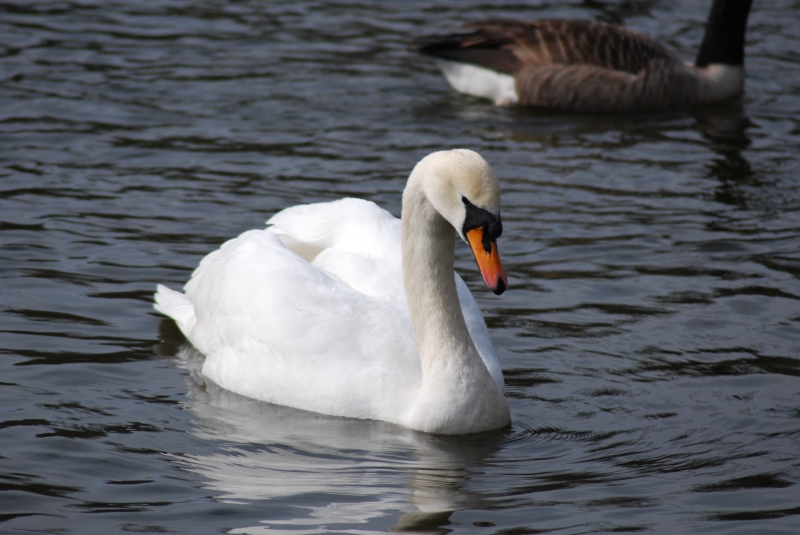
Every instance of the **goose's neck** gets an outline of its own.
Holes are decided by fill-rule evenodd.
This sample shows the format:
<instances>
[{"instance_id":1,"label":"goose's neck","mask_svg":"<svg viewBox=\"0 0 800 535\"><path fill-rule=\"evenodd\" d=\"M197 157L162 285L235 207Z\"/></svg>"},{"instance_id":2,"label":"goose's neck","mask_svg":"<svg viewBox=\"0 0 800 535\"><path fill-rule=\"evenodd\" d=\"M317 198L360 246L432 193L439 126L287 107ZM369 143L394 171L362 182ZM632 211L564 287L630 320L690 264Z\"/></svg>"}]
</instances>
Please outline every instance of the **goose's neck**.
<instances>
[{"instance_id":1,"label":"goose's neck","mask_svg":"<svg viewBox=\"0 0 800 535\"><path fill-rule=\"evenodd\" d=\"M705 67L712 64L718 64L734 66L742 66L744 61L744 50L746 26L752 0L714 0L709 15L703 40L695 63L696 67Z\"/></svg>"},{"instance_id":2,"label":"goose's neck","mask_svg":"<svg viewBox=\"0 0 800 535\"><path fill-rule=\"evenodd\" d=\"M451 224L439 214L425 196L422 190L411 183L404 194L401 222L402 232L402 255L404 284L425 380L442 373L447 374L449 368L454 366L463 370L465 363L479 365L484 368L467 328L458 297L454 275L455 231Z\"/></svg>"}]
</instances>

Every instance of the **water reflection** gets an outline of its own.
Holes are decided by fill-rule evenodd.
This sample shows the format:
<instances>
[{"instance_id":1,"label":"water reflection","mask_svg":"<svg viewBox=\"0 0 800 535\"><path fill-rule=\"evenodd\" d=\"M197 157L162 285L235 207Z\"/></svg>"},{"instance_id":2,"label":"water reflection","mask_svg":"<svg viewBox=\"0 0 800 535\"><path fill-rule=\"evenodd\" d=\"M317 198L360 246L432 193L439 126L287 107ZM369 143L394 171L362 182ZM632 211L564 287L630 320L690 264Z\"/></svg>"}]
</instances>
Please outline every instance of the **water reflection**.
<instances>
[{"instance_id":1,"label":"water reflection","mask_svg":"<svg viewBox=\"0 0 800 535\"><path fill-rule=\"evenodd\" d=\"M639 16L651 16L652 8L658 3L651 0L639 1L629 1L618 3L613 3L594 0L584 0L583 5L587 8L597 11L597 20L605 23L624 26L627 19Z\"/></svg>"},{"instance_id":2,"label":"water reflection","mask_svg":"<svg viewBox=\"0 0 800 535\"><path fill-rule=\"evenodd\" d=\"M797 533L800 431L800 152L797 8L791 1L757 2L748 32L746 93L742 101L704 110L624 116L582 116L494 106L450 91L437 69L405 51L412 36L454 28L454 19L566 17L619 22L653 36L687 60L695 56L708 3L638 0L540 4L423 2L131 2L61 2L25 0L0 4L1 101L0 126L0 273L0 408L0 531L20 533L216 532L321 531L409 531L519 534L536 532ZM504 255L513 288L500 299L476 292L503 367L515 424L510 434L476 439L427 437L390 426L311 415L249 401L193 383L187 405L185 371L151 353L156 318L151 299L156 281L180 287L207 252L286 206L352 196L370 199L399 214L401 192L411 166L433 149L471 147L487 158L503 181ZM475 289L482 284L465 249L458 266ZM185 341L163 336L159 354L174 355Z\"/></svg>"},{"instance_id":3,"label":"water reflection","mask_svg":"<svg viewBox=\"0 0 800 535\"><path fill-rule=\"evenodd\" d=\"M165 319L160 328L163 340L158 350L164 354L177 350L177 357L193 376L189 384L190 409L199 417L194 433L199 438L221 442L221 446L211 454L188 454L174 458L176 462L207 478L207 488L213 491L216 500L226 503L272 502L292 510L291 515L270 514L258 526L240 527L230 533L271 533L283 529L308 533L325 533L334 526L377 525L383 531L447 534L450 515L458 509L485 509L485 497L469 488L470 474L481 467L502 445L507 431L460 437L431 436L387 423L327 416L255 401L227 391L206 380L200 372L204 357L188 344L178 345L174 327Z\"/></svg>"},{"instance_id":4,"label":"water reflection","mask_svg":"<svg viewBox=\"0 0 800 535\"><path fill-rule=\"evenodd\" d=\"M741 101L736 101L696 110L693 115L697 121L697 128L710 142L709 147L717 156L707 164L707 177L719 179L720 185L715 189L714 196L716 201L743 209L748 209L747 193L742 186L758 185L750 164L740 153L751 145L751 140L746 130L753 125L744 112Z\"/></svg>"}]
</instances>

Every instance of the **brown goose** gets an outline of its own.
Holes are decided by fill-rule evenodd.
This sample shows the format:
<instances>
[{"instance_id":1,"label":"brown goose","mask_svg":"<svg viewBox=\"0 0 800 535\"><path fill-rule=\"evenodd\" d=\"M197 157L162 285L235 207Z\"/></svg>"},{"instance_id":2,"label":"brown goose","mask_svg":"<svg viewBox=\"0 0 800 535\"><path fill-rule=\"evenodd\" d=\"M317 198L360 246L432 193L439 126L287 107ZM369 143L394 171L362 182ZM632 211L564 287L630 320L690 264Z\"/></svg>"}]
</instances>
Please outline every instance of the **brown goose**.
<instances>
[{"instance_id":1,"label":"brown goose","mask_svg":"<svg viewBox=\"0 0 800 535\"><path fill-rule=\"evenodd\" d=\"M497 104L515 104L545 108L586 112L631 112L718 102L740 95L744 85L744 40L747 20L752 0L713 0L703 40L695 64L687 63L649 37L615 26L596 22L565 20L544 20L529 22L493 20L465 25L466 31L449 35L424 37L410 44L409 49L434 57L449 83L460 92L491 99Z\"/></svg>"}]
</instances>

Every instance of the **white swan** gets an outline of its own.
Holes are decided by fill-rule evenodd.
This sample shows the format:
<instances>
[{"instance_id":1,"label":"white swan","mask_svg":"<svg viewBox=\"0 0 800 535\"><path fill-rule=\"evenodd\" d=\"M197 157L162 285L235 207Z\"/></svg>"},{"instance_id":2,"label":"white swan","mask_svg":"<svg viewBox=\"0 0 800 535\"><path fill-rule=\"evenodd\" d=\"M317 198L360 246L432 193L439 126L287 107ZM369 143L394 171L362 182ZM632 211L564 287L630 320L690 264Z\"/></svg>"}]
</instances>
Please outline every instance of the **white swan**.
<instances>
[{"instance_id":1,"label":"white swan","mask_svg":"<svg viewBox=\"0 0 800 535\"><path fill-rule=\"evenodd\" d=\"M463 281L454 271L455 233L470 244L487 286L500 295L508 284L497 253L496 240L501 232L499 183L485 160L473 151L458 149L430 154L414 167L404 192L401 222L372 202L352 199L288 208L271 217L265 230L249 230L204 258L181 294L159 284L154 308L174 319L187 338L206 358L201 373L227 390L260 400L331 415L382 420L432 433L463 434L499 428L510 423L510 411L504 396L502 374L478 306Z\"/></svg>"}]
</instances>

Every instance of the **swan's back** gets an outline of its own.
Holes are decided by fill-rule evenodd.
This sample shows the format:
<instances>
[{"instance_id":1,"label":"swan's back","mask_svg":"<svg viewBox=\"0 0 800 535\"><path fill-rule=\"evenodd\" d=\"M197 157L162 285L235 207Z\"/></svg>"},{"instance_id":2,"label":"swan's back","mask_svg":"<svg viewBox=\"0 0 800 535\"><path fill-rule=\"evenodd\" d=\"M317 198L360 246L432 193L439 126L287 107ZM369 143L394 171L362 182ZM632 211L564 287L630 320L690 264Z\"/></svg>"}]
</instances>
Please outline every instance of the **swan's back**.
<instances>
[{"instance_id":1,"label":"swan's back","mask_svg":"<svg viewBox=\"0 0 800 535\"><path fill-rule=\"evenodd\" d=\"M404 299L403 288L396 285L397 281L402 279L402 264L399 247L400 237L400 221L372 202L351 198L346 198L332 202L297 206L285 209L274 216L267 222L269 231L279 237L287 248L313 265L334 275L355 289L370 296L397 299Z\"/></svg>"}]
</instances>

